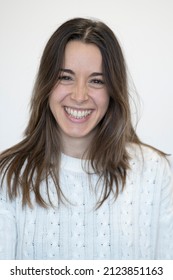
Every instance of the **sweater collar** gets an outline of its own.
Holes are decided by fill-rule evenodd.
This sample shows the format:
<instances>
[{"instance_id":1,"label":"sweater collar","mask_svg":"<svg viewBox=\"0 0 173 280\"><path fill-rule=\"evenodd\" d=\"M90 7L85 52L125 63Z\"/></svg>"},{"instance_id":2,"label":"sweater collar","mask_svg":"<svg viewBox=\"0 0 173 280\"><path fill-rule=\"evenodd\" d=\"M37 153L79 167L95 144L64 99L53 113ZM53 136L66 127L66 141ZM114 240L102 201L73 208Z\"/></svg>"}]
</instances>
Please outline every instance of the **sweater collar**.
<instances>
[{"instance_id":1,"label":"sweater collar","mask_svg":"<svg viewBox=\"0 0 173 280\"><path fill-rule=\"evenodd\" d=\"M66 155L63 153L61 153L61 168L67 170L75 172L79 172L86 173L85 169L86 170L88 170L93 173L93 168L91 166L90 160L86 160L73 157Z\"/></svg>"}]
</instances>

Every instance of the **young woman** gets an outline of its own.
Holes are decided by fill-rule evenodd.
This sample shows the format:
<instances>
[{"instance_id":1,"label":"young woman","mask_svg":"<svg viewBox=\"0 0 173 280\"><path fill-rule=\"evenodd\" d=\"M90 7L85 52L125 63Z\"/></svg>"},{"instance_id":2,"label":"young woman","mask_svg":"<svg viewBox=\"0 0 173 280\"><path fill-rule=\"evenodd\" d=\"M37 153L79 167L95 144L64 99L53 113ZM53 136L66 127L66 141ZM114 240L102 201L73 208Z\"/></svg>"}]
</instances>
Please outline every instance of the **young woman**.
<instances>
[{"instance_id":1,"label":"young woman","mask_svg":"<svg viewBox=\"0 0 173 280\"><path fill-rule=\"evenodd\" d=\"M119 44L115 36L108 26L101 22L80 18L76 18L66 22L59 27L51 37L46 46L42 57L31 103L31 114L24 138L21 142L2 153L0 157L1 186L0 193L0 259L160 259L173 259L173 190L171 180L171 174L168 162L164 153L146 145L140 141L133 128L131 118L125 61Z\"/></svg>"}]
</instances>

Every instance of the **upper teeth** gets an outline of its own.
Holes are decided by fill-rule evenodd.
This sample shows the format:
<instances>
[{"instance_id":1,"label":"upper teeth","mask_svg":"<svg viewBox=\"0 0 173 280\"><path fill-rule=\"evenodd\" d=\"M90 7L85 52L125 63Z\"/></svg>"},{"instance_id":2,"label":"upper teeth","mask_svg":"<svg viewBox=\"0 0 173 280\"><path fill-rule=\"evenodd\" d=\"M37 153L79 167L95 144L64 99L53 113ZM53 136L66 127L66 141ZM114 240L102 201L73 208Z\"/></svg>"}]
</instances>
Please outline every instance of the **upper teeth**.
<instances>
[{"instance_id":1,"label":"upper teeth","mask_svg":"<svg viewBox=\"0 0 173 280\"><path fill-rule=\"evenodd\" d=\"M76 118L83 118L90 114L91 114L92 110L80 110L74 109L67 107L65 107L65 111L70 115Z\"/></svg>"}]
</instances>

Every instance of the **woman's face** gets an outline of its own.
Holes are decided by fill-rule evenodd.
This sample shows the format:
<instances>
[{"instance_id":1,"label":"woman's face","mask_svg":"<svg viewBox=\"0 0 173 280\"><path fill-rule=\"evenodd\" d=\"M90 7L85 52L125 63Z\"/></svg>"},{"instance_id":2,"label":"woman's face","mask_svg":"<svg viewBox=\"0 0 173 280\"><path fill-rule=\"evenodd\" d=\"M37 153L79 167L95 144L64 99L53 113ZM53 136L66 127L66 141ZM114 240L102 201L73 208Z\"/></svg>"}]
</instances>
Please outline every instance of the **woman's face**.
<instances>
[{"instance_id":1,"label":"woman's face","mask_svg":"<svg viewBox=\"0 0 173 280\"><path fill-rule=\"evenodd\" d=\"M96 45L83 43L79 41L70 41L66 46L63 64L58 82L51 94L49 101L50 109L60 129L60 132L63 140L79 138L87 140L91 139L96 131L97 126L98 124L104 116L108 108L109 100L107 89L104 82L104 78L102 68L102 56L100 50Z\"/></svg>"}]
</instances>

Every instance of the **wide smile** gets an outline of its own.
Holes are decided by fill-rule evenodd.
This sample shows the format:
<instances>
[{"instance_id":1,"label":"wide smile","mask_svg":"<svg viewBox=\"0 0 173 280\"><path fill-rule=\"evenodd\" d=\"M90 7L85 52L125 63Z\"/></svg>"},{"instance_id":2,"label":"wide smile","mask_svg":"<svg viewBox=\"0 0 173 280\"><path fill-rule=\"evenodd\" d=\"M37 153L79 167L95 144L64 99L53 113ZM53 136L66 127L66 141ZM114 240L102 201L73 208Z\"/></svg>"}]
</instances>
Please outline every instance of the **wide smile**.
<instances>
[{"instance_id":1,"label":"wide smile","mask_svg":"<svg viewBox=\"0 0 173 280\"><path fill-rule=\"evenodd\" d=\"M93 109L81 109L73 108L65 106L64 109L68 116L73 118L77 120L79 120L86 119L93 111Z\"/></svg>"}]
</instances>

